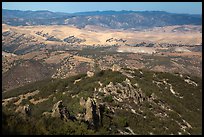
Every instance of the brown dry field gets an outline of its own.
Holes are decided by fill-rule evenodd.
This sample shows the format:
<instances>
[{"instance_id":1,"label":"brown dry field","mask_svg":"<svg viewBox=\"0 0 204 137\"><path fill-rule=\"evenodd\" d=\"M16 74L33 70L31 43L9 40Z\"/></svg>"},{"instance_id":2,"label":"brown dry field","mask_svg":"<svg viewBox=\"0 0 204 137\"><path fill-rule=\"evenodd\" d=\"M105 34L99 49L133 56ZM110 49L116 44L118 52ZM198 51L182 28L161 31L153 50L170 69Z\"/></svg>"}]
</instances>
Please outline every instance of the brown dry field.
<instances>
[{"instance_id":1,"label":"brown dry field","mask_svg":"<svg viewBox=\"0 0 204 137\"><path fill-rule=\"evenodd\" d=\"M74 35L75 37L87 40L81 44L89 45L98 44L102 45L106 44L106 45L110 44L111 45L116 43L114 42L106 42L107 39L114 38L118 39L122 38L127 40L127 44L132 44L140 42L149 42L160 43L181 44L198 45L202 43L202 33L198 32L199 31L181 32L171 32L173 31L170 31L179 26L156 27L158 28L156 28L142 31L122 30L117 30L102 28L94 26L88 26L82 29L77 28L73 26L57 25L43 26L45 25L33 26L17 26L19 27L10 26L3 24L2 27L2 32L4 32L10 30L14 30L18 32L33 36L40 41L43 41L48 44L56 44L60 42L46 41L45 42L45 38L41 36L34 34L39 31L43 31L43 33L47 33L61 39ZM187 26L190 27L194 27L192 26Z\"/></svg>"}]
</instances>

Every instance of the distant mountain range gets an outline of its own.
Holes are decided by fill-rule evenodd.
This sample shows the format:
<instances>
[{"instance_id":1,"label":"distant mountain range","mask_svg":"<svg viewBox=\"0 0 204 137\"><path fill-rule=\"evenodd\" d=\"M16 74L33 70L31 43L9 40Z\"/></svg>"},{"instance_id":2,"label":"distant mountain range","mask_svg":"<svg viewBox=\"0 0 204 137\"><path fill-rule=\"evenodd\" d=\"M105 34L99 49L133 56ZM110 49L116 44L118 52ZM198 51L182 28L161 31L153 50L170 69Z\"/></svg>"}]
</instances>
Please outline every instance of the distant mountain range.
<instances>
[{"instance_id":1,"label":"distant mountain range","mask_svg":"<svg viewBox=\"0 0 204 137\"><path fill-rule=\"evenodd\" d=\"M126 10L120 11L101 11L85 12L71 13L53 12L45 10L39 11L28 11L12 10L2 9L2 23L15 26L24 25L73 25L82 28L88 25L93 25L110 28L115 29L131 29L129 28L142 29L147 28L167 26L176 25L202 25L202 16L199 14L182 14L170 13L162 11L124 11Z\"/></svg>"}]
</instances>

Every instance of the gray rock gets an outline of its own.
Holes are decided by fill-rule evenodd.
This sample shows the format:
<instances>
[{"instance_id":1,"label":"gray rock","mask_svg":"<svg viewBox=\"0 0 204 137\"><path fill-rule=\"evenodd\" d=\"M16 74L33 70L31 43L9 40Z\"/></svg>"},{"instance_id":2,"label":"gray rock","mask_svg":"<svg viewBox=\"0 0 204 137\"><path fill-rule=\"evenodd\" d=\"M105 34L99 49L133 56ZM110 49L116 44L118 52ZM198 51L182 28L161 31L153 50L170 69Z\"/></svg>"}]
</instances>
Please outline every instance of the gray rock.
<instances>
[{"instance_id":1,"label":"gray rock","mask_svg":"<svg viewBox=\"0 0 204 137\"><path fill-rule=\"evenodd\" d=\"M85 105L86 111L85 120L89 122L89 123L93 122L94 119L92 118L94 117L93 114L95 113L96 115L96 103L93 99L89 98L88 98Z\"/></svg>"},{"instance_id":2,"label":"gray rock","mask_svg":"<svg viewBox=\"0 0 204 137\"><path fill-rule=\"evenodd\" d=\"M105 104L102 104L102 103L98 105L95 100L95 99L88 98L86 102L85 109L86 107L85 120L86 121L88 122L90 127L94 127L96 129L100 126L104 125L103 124L102 122L103 116L103 114L105 110Z\"/></svg>"},{"instance_id":3,"label":"gray rock","mask_svg":"<svg viewBox=\"0 0 204 137\"><path fill-rule=\"evenodd\" d=\"M53 107L51 116L54 117L60 117L61 116L60 112L60 108L62 108L62 100L58 101L57 103L55 103Z\"/></svg>"},{"instance_id":4,"label":"gray rock","mask_svg":"<svg viewBox=\"0 0 204 137\"><path fill-rule=\"evenodd\" d=\"M51 114L52 117L58 117L66 121L69 119L73 120L76 118L74 116L70 116L70 114L67 108L62 104L62 100L58 101L58 102L54 104Z\"/></svg>"},{"instance_id":5,"label":"gray rock","mask_svg":"<svg viewBox=\"0 0 204 137\"><path fill-rule=\"evenodd\" d=\"M82 96L80 99L80 106L83 106L81 107L85 108L86 102L84 98Z\"/></svg>"},{"instance_id":6,"label":"gray rock","mask_svg":"<svg viewBox=\"0 0 204 137\"><path fill-rule=\"evenodd\" d=\"M135 103L136 104L142 103L146 98L145 94L142 91L139 87L135 87L127 77L126 79L122 84L120 83L115 84L115 85L111 82L103 88L100 89L100 91L102 91L106 94L110 94L114 96L115 101L121 102L122 101L132 99ZM119 98L120 100L120 101L118 100Z\"/></svg>"}]
</instances>

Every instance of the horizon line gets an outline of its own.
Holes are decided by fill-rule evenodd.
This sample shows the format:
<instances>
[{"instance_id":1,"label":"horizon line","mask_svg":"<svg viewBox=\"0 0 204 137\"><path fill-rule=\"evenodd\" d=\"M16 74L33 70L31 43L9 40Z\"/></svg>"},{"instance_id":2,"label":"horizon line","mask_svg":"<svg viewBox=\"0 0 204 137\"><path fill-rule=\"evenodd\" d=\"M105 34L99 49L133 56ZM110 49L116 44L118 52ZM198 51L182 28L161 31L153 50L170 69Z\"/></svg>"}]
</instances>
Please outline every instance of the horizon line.
<instances>
[{"instance_id":1,"label":"horizon line","mask_svg":"<svg viewBox=\"0 0 204 137\"><path fill-rule=\"evenodd\" d=\"M164 12L174 14L182 14L197 15L202 15L202 13L196 13L192 14L188 13L175 13L162 10L93 10L87 11L89 10L85 11L73 12L62 12L47 10L26 10L12 9L8 9L2 8L2 10L9 10L13 11L11 10L16 11L30 11L34 12L39 11L47 11L55 13L62 13L73 14L78 13L93 12L104 12L108 11L119 12L123 11L136 12Z\"/></svg>"}]
</instances>

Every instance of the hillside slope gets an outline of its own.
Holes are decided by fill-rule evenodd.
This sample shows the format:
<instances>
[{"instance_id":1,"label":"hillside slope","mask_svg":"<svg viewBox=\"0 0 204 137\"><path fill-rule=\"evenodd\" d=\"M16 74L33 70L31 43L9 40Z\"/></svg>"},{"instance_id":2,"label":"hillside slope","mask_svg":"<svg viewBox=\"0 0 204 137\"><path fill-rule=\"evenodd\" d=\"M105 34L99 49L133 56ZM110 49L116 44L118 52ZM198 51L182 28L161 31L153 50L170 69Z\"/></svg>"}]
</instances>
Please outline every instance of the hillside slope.
<instances>
[{"instance_id":1,"label":"hillside slope","mask_svg":"<svg viewBox=\"0 0 204 137\"><path fill-rule=\"evenodd\" d=\"M142 29L147 28L167 26L178 25L202 25L202 19L201 15L181 14L170 13L161 11L113 11L93 12L75 13L71 14L67 13L58 13L47 11L27 11L9 10L3 9L3 18L2 23L15 26L24 25L73 25L79 27L84 27L88 25L95 25L115 29L131 29L129 28Z\"/></svg>"},{"instance_id":2,"label":"hillside slope","mask_svg":"<svg viewBox=\"0 0 204 137\"><path fill-rule=\"evenodd\" d=\"M202 82L200 78L183 75L149 71L143 70L132 70L123 68L121 71L103 70L90 75L82 74L64 79L50 79L30 84L26 86L9 91L3 93L3 130L4 134L106 134L138 134L142 135L157 134L202 134Z\"/></svg>"}]
</instances>

